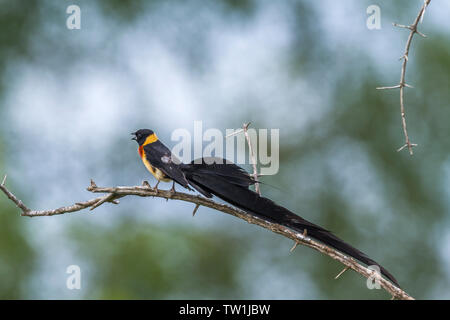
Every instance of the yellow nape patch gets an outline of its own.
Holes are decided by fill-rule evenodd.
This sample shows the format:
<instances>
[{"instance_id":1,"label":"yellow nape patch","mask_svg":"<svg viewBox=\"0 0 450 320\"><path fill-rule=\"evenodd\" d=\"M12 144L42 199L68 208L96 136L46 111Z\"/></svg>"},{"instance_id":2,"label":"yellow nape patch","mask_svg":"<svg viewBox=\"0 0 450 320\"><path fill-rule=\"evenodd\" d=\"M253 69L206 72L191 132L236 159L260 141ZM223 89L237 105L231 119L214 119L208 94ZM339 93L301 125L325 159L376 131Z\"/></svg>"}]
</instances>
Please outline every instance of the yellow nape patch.
<instances>
[{"instance_id":1,"label":"yellow nape patch","mask_svg":"<svg viewBox=\"0 0 450 320\"><path fill-rule=\"evenodd\" d=\"M155 133L154 133L150 135L146 138L146 139L143 144L143 146L156 142L158 139Z\"/></svg>"}]
</instances>

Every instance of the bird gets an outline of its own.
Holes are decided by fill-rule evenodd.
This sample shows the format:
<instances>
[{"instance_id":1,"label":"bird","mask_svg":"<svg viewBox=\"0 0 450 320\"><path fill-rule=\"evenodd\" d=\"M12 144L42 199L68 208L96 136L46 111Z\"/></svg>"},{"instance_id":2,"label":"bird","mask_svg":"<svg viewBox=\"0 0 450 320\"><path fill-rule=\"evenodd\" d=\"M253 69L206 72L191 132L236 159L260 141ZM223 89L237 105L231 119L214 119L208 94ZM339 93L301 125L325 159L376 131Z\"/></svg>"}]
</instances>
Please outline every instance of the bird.
<instances>
[{"instance_id":1,"label":"bird","mask_svg":"<svg viewBox=\"0 0 450 320\"><path fill-rule=\"evenodd\" d=\"M191 191L194 189L207 198L217 197L251 215L279 224L317 240L369 266L377 265L381 273L400 289L399 283L390 272L364 253L341 239L328 230L303 218L286 208L250 189L257 181L242 168L227 160L216 157L206 157L194 160L187 164L183 163L173 155L169 148L163 144L151 129L140 129L132 133L133 138L138 144L138 153L148 171L158 180L154 188L157 192L160 181L167 182L173 181L171 192L175 192L175 183Z\"/></svg>"}]
</instances>

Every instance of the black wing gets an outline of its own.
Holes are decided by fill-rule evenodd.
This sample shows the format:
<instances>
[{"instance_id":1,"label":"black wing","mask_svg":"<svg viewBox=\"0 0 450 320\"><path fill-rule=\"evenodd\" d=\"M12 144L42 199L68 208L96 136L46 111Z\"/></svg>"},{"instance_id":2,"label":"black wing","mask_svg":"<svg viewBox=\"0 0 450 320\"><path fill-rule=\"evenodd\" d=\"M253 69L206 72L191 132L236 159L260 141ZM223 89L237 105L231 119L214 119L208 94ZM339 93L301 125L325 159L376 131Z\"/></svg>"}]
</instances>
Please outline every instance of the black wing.
<instances>
[{"instance_id":1,"label":"black wing","mask_svg":"<svg viewBox=\"0 0 450 320\"><path fill-rule=\"evenodd\" d=\"M179 164L175 162L170 150L163 144L159 141L155 142L144 146L145 156L152 166L160 170L169 178L173 180L184 187L190 190L188 183L184 174L181 170Z\"/></svg>"}]
</instances>

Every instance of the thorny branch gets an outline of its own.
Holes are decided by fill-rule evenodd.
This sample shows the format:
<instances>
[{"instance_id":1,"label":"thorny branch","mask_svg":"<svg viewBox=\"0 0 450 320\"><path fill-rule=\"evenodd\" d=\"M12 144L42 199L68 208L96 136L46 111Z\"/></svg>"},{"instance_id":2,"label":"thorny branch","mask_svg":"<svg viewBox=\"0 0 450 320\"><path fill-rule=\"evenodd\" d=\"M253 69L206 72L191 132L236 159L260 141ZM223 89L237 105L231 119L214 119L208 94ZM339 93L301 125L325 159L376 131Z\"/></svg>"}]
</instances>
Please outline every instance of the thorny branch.
<instances>
[{"instance_id":1,"label":"thorny branch","mask_svg":"<svg viewBox=\"0 0 450 320\"><path fill-rule=\"evenodd\" d=\"M199 206L211 208L236 217L253 224L257 225L294 241L294 247L290 250L292 251L300 244L314 249L338 261L344 265L345 269L335 278L337 278L346 270L351 269L360 274L366 278L377 281L394 299L410 300L414 299L404 291L380 276L380 274L362 265L358 262L338 251L308 237L306 232L299 233L281 225L264 220L237 209L225 204L221 204L201 196L167 190L156 190L150 187L148 183L144 182L142 186L98 187L91 179L91 183L87 190L93 193L101 193L106 195L92 199L85 202L79 202L72 205L51 210L32 210L25 206L21 200L20 200L5 187L6 175L0 187L0 188L13 203L22 210L22 216L32 217L43 216L50 216L79 211L88 208L93 209L107 202L118 204L117 199L127 196L156 197L174 200L179 200L195 204L194 215Z\"/></svg>"},{"instance_id":2,"label":"thorny branch","mask_svg":"<svg viewBox=\"0 0 450 320\"><path fill-rule=\"evenodd\" d=\"M377 89L381 90L390 89L400 89L400 107L402 123L402 127L405 138L405 144L396 151L399 151L408 148L410 155L413 155L413 147L418 145L411 142L408 133L406 123L406 118L404 102L404 88L407 87L413 88L405 82L406 68L408 60L409 52L413 36L417 33L418 34L423 37L427 37L417 30L418 23L422 22L427 6L430 4L431 0L424 0L424 3L421 8L413 24L409 25L402 25L393 23L394 26L401 28L409 29L410 33L406 45L405 50L400 60L403 60L401 71L401 76L399 84L394 86L384 87L378 87Z\"/></svg>"}]
</instances>

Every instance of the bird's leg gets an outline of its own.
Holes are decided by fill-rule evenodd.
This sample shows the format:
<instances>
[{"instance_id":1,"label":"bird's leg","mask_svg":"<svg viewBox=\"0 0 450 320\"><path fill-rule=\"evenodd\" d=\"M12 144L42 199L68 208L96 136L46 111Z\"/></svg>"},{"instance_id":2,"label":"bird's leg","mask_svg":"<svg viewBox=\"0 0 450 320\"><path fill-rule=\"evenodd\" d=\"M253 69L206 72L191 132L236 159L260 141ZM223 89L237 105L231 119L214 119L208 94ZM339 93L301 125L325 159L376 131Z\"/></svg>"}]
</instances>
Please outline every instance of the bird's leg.
<instances>
[{"instance_id":1,"label":"bird's leg","mask_svg":"<svg viewBox=\"0 0 450 320\"><path fill-rule=\"evenodd\" d=\"M173 184L171 189L170 190L170 191L173 195L176 191L175 188L175 181L173 181Z\"/></svg>"},{"instance_id":2,"label":"bird's leg","mask_svg":"<svg viewBox=\"0 0 450 320\"><path fill-rule=\"evenodd\" d=\"M157 192L155 193L158 193L158 186L160 182L160 180L158 180L155 186L154 188L153 186L153 190Z\"/></svg>"}]
</instances>

